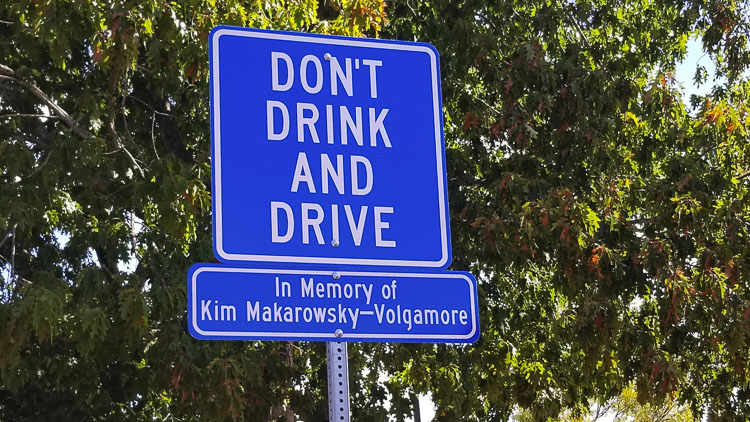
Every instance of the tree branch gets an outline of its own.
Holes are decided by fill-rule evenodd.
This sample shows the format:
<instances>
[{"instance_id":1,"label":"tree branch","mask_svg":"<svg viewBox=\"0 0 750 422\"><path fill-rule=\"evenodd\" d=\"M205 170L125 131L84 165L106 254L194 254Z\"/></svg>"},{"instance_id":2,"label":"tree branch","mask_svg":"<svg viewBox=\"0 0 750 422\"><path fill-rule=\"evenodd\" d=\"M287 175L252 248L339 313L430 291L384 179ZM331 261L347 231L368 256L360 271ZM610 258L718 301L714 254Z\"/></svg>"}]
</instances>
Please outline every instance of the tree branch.
<instances>
[{"instance_id":1,"label":"tree branch","mask_svg":"<svg viewBox=\"0 0 750 422\"><path fill-rule=\"evenodd\" d=\"M658 221L658 219L656 218L636 218L632 219L625 221L630 224L650 224Z\"/></svg>"},{"instance_id":2,"label":"tree branch","mask_svg":"<svg viewBox=\"0 0 750 422\"><path fill-rule=\"evenodd\" d=\"M591 45L587 37L583 31L581 27L573 15L566 9L564 11L565 15L569 20L575 28L579 34L587 49L591 49Z\"/></svg>"},{"instance_id":3,"label":"tree branch","mask_svg":"<svg viewBox=\"0 0 750 422\"><path fill-rule=\"evenodd\" d=\"M2 247L7 240L8 239L12 236L14 235L16 224L14 224L12 229L8 231L8 232L0 242L0 247Z\"/></svg>"},{"instance_id":4,"label":"tree branch","mask_svg":"<svg viewBox=\"0 0 750 422\"><path fill-rule=\"evenodd\" d=\"M51 151L47 152L46 156L42 163L28 175L24 177L27 179L27 180L32 177L40 171L41 171L41 169L45 167L51 157L52 153L52 149Z\"/></svg>"},{"instance_id":5,"label":"tree branch","mask_svg":"<svg viewBox=\"0 0 750 422\"><path fill-rule=\"evenodd\" d=\"M10 276L11 280L14 280L16 275L15 266L16 243L16 233L17 223L14 223L12 230L11 257L10 261L11 271Z\"/></svg>"},{"instance_id":6,"label":"tree branch","mask_svg":"<svg viewBox=\"0 0 750 422\"><path fill-rule=\"evenodd\" d=\"M75 120L71 118L69 114L51 99L35 85L24 80L11 68L0 63L0 75L5 76L5 79L9 79L23 86L52 110L73 132L85 139L93 138L92 134L80 126Z\"/></svg>"},{"instance_id":7,"label":"tree branch","mask_svg":"<svg viewBox=\"0 0 750 422\"><path fill-rule=\"evenodd\" d=\"M194 161L190 153L187 149L185 145L182 133L175 119L169 117L171 110L171 105L168 98L166 97L161 100L160 111L157 115L156 119L159 127L162 140L164 144L175 156L188 163L192 163Z\"/></svg>"},{"instance_id":8,"label":"tree branch","mask_svg":"<svg viewBox=\"0 0 750 422\"><path fill-rule=\"evenodd\" d=\"M169 117L176 118L174 115L162 112L157 110L149 104L143 100L139 98L132 95L125 95L124 98L127 99L132 99L140 103L145 106L149 109L156 114L157 114Z\"/></svg>"},{"instance_id":9,"label":"tree branch","mask_svg":"<svg viewBox=\"0 0 750 422\"><path fill-rule=\"evenodd\" d=\"M53 115L35 114L23 114L20 113L16 114L6 114L0 115L0 118L41 118L56 119L60 119L60 117L58 116Z\"/></svg>"},{"instance_id":10,"label":"tree branch","mask_svg":"<svg viewBox=\"0 0 750 422\"><path fill-rule=\"evenodd\" d=\"M117 146L118 150L113 152L123 151L133 164L139 172L141 177L145 177L145 173L135 158L130 152L123 144L117 131L115 127L115 113L109 120L109 135L112 140L113 144ZM128 132L127 123L125 123L126 135L131 136Z\"/></svg>"},{"instance_id":11,"label":"tree branch","mask_svg":"<svg viewBox=\"0 0 750 422\"><path fill-rule=\"evenodd\" d=\"M154 132L156 117L156 111L154 111L152 115L151 129L151 133L152 145L155 155L158 161L160 162L162 161L157 151L156 144L156 142Z\"/></svg>"}]
</instances>

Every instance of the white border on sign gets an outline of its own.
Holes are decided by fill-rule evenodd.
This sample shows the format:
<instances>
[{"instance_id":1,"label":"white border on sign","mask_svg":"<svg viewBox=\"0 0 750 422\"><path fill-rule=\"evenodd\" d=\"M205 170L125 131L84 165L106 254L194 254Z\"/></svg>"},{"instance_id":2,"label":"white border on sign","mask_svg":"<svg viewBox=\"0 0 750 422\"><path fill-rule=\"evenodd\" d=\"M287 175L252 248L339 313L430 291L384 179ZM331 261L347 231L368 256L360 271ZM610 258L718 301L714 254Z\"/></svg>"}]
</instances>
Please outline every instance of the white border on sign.
<instances>
[{"instance_id":1,"label":"white border on sign","mask_svg":"<svg viewBox=\"0 0 750 422\"><path fill-rule=\"evenodd\" d=\"M331 271L312 271L261 269L222 267L203 267L194 271L190 281L191 296L192 318L190 322L195 332L206 337L241 337L256 338L260 337L269 338L279 337L284 338L304 338L337 339L333 332L321 333L300 333L286 332L282 333L264 332L207 331L198 328L197 313L196 285L198 275L205 271L260 274L302 274L331 276ZM341 276L364 276L418 278L458 278L463 279L469 284L472 328L470 333L466 335L386 334L350 334L344 333L344 338L348 337L360 339L417 339L432 340L436 339L451 340L464 340L472 338L477 330L476 322L477 312L474 285L471 279L462 273L447 273L425 274L374 272L350 271L340 271Z\"/></svg>"},{"instance_id":2,"label":"white border on sign","mask_svg":"<svg viewBox=\"0 0 750 422\"><path fill-rule=\"evenodd\" d=\"M223 28L214 32L212 40L213 92L213 131L215 178L215 226L214 242L219 258L229 261L273 262L286 263L358 265L370 265L433 268L443 267L449 260L448 248L446 202L444 194L444 169L441 132L440 105L438 90L437 61L434 51L429 47L420 45L363 41L340 38L321 38L269 32L243 31ZM223 249L222 196L220 94L219 69L219 40L222 35L281 40L306 43L342 45L346 46L421 52L427 53L430 58L432 83L437 173L437 187L439 202L441 249L441 259L437 261L425 261L382 259L339 258L243 254L229 253Z\"/></svg>"}]
</instances>

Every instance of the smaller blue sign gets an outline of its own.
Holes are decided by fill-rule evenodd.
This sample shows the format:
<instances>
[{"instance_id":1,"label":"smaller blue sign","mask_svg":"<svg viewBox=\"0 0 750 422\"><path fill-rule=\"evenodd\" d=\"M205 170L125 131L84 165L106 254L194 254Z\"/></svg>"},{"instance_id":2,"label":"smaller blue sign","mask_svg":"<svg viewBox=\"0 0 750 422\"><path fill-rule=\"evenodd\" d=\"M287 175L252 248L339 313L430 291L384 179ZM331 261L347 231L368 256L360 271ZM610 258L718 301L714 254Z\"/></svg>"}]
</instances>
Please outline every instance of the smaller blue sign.
<instances>
[{"instance_id":1,"label":"smaller blue sign","mask_svg":"<svg viewBox=\"0 0 750 422\"><path fill-rule=\"evenodd\" d=\"M476 279L468 272L408 273L344 271L340 272L295 270L260 269L207 264L192 265L188 275L188 324L190 333L197 339L236 340L275 340L472 343L479 337L479 323Z\"/></svg>"}]
</instances>

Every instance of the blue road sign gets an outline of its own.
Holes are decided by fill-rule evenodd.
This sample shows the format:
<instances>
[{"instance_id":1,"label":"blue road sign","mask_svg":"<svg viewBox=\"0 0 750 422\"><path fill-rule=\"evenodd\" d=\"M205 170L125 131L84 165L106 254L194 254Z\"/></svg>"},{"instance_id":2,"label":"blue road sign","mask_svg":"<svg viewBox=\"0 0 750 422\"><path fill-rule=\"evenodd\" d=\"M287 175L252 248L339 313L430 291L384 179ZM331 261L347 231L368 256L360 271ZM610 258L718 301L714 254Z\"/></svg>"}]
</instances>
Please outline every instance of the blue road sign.
<instances>
[{"instance_id":1,"label":"blue road sign","mask_svg":"<svg viewBox=\"0 0 750 422\"><path fill-rule=\"evenodd\" d=\"M196 264L191 267L188 276L188 325L191 334L198 339L235 340L274 340L471 343L479 337L479 322L476 281L468 272L408 273L343 271L339 273L320 271L260 269L207 264Z\"/></svg>"},{"instance_id":2,"label":"blue road sign","mask_svg":"<svg viewBox=\"0 0 750 422\"><path fill-rule=\"evenodd\" d=\"M211 31L210 48L214 242L215 255L223 262L281 263L302 266L326 264L341 268L358 266L445 269L451 261L438 51L426 44L220 27Z\"/></svg>"}]
</instances>

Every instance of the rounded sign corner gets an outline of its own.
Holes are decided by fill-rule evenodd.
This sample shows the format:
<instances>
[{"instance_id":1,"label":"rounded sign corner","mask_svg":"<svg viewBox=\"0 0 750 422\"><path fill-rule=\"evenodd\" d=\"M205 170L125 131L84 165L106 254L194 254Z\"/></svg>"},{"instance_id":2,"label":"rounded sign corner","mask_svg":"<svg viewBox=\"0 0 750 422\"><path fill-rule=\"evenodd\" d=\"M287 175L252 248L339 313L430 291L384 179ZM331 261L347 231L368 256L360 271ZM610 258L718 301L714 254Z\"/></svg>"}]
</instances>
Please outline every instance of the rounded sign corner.
<instances>
[{"instance_id":1,"label":"rounded sign corner","mask_svg":"<svg viewBox=\"0 0 750 422\"><path fill-rule=\"evenodd\" d=\"M195 277L197 277L199 274L207 269L206 264L202 263L196 263L192 265L191 265L188 270L188 279L191 280Z\"/></svg>"},{"instance_id":2,"label":"rounded sign corner","mask_svg":"<svg viewBox=\"0 0 750 422\"><path fill-rule=\"evenodd\" d=\"M221 36L238 29L233 27L224 25L220 25L213 27L209 34L209 40L218 41Z\"/></svg>"},{"instance_id":3,"label":"rounded sign corner","mask_svg":"<svg viewBox=\"0 0 750 422\"><path fill-rule=\"evenodd\" d=\"M429 55L436 65L439 61L440 56L439 52L435 46L429 43L425 42L414 42L416 46L421 48L421 51Z\"/></svg>"},{"instance_id":4,"label":"rounded sign corner","mask_svg":"<svg viewBox=\"0 0 750 422\"><path fill-rule=\"evenodd\" d=\"M214 235L213 249L214 255L218 260L224 263L230 263L237 260L232 259L232 254L228 253L224 250L223 245L219 240L215 240L218 238Z\"/></svg>"},{"instance_id":5,"label":"rounded sign corner","mask_svg":"<svg viewBox=\"0 0 750 422\"><path fill-rule=\"evenodd\" d=\"M188 330L191 336L196 339L201 340L205 340L209 338L204 331L197 327L196 323L192 320L188 322Z\"/></svg>"},{"instance_id":6,"label":"rounded sign corner","mask_svg":"<svg viewBox=\"0 0 750 422\"><path fill-rule=\"evenodd\" d=\"M478 340L480 336L480 331L478 325L477 326L475 330L470 337L465 340L467 344L472 344L478 341Z\"/></svg>"},{"instance_id":7,"label":"rounded sign corner","mask_svg":"<svg viewBox=\"0 0 750 422\"><path fill-rule=\"evenodd\" d=\"M441 258L435 265L438 269L444 270L446 269L451 265L452 261L452 257L450 252L450 248L448 247L447 249L443 251L443 255Z\"/></svg>"}]
</instances>

